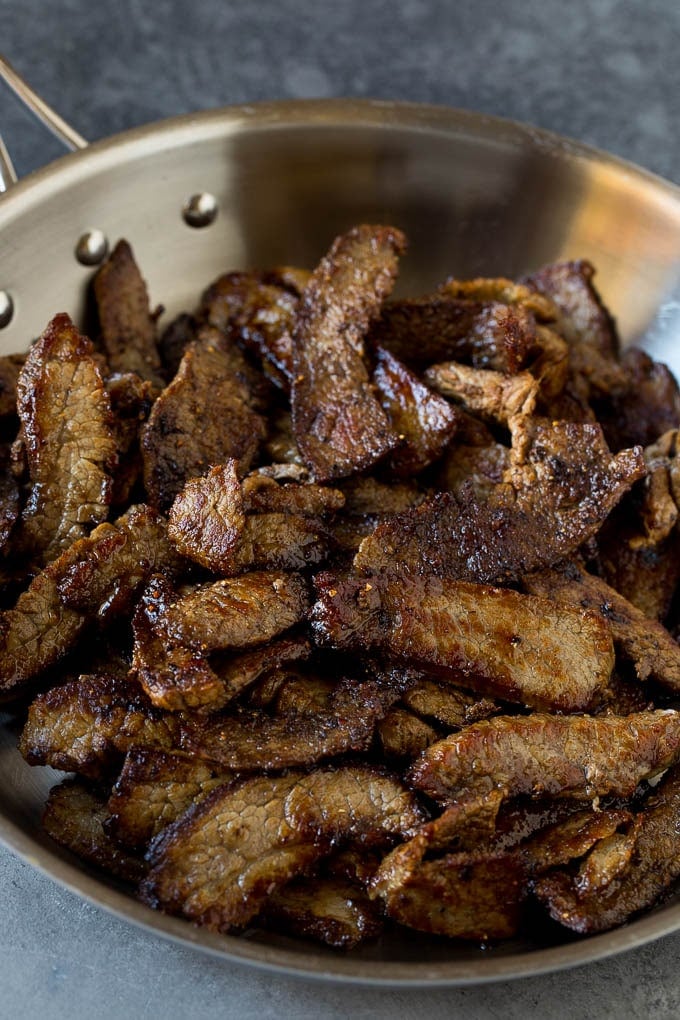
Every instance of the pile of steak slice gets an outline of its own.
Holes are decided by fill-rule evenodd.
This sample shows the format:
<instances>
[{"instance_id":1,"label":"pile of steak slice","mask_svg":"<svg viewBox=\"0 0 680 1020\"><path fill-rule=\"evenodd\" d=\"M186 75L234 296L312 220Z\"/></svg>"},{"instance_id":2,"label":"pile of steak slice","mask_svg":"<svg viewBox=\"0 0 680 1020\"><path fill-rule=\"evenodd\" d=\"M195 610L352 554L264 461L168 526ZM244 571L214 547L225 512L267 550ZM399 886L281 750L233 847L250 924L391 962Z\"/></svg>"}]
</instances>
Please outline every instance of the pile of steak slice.
<instances>
[{"instance_id":1,"label":"pile of steak slice","mask_svg":"<svg viewBox=\"0 0 680 1020\"><path fill-rule=\"evenodd\" d=\"M27 761L72 773L50 792L43 820L49 834L91 866L130 884L147 904L223 933L265 928L350 949L394 926L485 943L559 924L583 934L619 925L669 894L680 871L680 649L677 642L680 569L680 393L669 372L640 351L620 352L614 324L593 286L593 268L583 261L550 265L523 280L450 278L426 296L390 297L407 241L395 227L360 225L335 239L314 271L286 267L225 273L161 334L130 245L121 240L92 282L100 323L89 340L61 313L25 355L2 358L0 691L24 723L19 746Z\"/></svg>"}]
</instances>

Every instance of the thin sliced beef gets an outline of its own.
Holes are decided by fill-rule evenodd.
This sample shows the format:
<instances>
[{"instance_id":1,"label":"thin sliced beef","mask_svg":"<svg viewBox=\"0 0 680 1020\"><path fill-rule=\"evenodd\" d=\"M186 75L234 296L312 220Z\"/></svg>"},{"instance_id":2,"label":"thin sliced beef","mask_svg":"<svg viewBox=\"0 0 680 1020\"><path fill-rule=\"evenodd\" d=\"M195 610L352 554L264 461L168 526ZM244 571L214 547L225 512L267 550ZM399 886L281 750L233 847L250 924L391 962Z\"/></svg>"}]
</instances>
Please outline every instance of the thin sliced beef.
<instances>
[{"instance_id":1,"label":"thin sliced beef","mask_svg":"<svg viewBox=\"0 0 680 1020\"><path fill-rule=\"evenodd\" d=\"M338 843L349 838L367 843L406 836L423 817L413 797L396 778L366 766L349 766L274 777L256 777L216 790L162 832L152 844L150 852L151 872L140 888L143 901L172 913L181 914L211 929L225 932L243 926L265 907L268 896L294 878L306 873Z\"/></svg>"},{"instance_id":2,"label":"thin sliced beef","mask_svg":"<svg viewBox=\"0 0 680 1020\"><path fill-rule=\"evenodd\" d=\"M107 803L107 831L112 833L117 841L128 847L143 847L164 828L214 789L225 784L232 777L227 771L190 757L182 753L146 748L133 748L127 752L124 764Z\"/></svg>"},{"instance_id":3,"label":"thin sliced beef","mask_svg":"<svg viewBox=\"0 0 680 1020\"><path fill-rule=\"evenodd\" d=\"M305 516L321 516L330 515L343 508L345 501L345 494L339 489L284 477L277 478L257 471L247 476L243 481L242 486L244 506L248 513L287 513Z\"/></svg>"},{"instance_id":4,"label":"thin sliced beef","mask_svg":"<svg viewBox=\"0 0 680 1020\"><path fill-rule=\"evenodd\" d=\"M240 482L237 473L237 461L230 459L225 464L214 467L205 475L189 480L173 502L169 515L169 535L181 553L215 573L238 572L231 569L236 551L243 536L246 520Z\"/></svg>"},{"instance_id":5,"label":"thin sliced beef","mask_svg":"<svg viewBox=\"0 0 680 1020\"><path fill-rule=\"evenodd\" d=\"M130 611L135 598L153 572L165 570L171 574L180 568L180 560L167 538L165 521L157 514L144 506L133 507L113 524L103 523L87 537L75 543L35 577L26 591L21 594L15 607L0 614L0 689L7 694L20 693L21 687L64 657L71 650L89 622L96 619L106 621L119 613Z\"/></svg>"},{"instance_id":6,"label":"thin sliced beef","mask_svg":"<svg viewBox=\"0 0 680 1020\"><path fill-rule=\"evenodd\" d=\"M116 444L118 461L113 477L112 505L116 507L127 506L133 500L135 492L141 487L142 463L139 442L142 425L148 418L155 395L152 385L148 380L143 380L134 372L110 376L106 381L106 388L110 399L113 417L113 432Z\"/></svg>"},{"instance_id":7,"label":"thin sliced beef","mask_svg":"<svg viewBox=\"0 0 680 1020\"><path fill-rule=\"evenodd\" d=\"M39 566L45 565L78 538L85 536L89 528L106 519L112 492L112 476L117 454L110 404L90 341L79 333L67 315L61 313L53 319L30 351L18 379L18 411L21 424L20 437L24 447L31 486L29 497L23 511L18 541L21 549Z\"/></svg>"},{"instance_id":8,"label":"thin sliced beef","mask_svg":"<svg viewBox=\"0 0 680 1020\"><path fill-rule=\"evenodd\" d=\"M455 684L538 708L575 712L587 708L607 685L615 659L609 627L597 614L575 607L557 606L549 600L512 591L430 577L382 579L339 578L329 573L315 578L319 597L312 611L313 634L318 643L344 650L378 649L390 658L423 668Z\"/></svg>"},{"instance_id":9,"label":"thin sliced beef","mask_svg":"<svg viewBox=\"0 0 680 1020\"><path fill-rule=\"evenodd\" d=\"M390 293L397 270L397 258L405 246L405 239L399 230L386 227L359 226L338 237L313 274L300 299L293 334L294 374L291 398L294 435L303 459L320 483L368 469L398 445L398 438L373 391L363 353L363 340L371 321L378 315L382 301Z\"/></svg>"},{"instance_id":10,"label":"thin sliced beef","mask_svg":"<svg viewBox=\"0 0 680 1020\"><path fill-rule=\"evenodd\" d=\"M149 299L146 284L135 261L131 247L127 241L120 240L94 277L93 285L103 344L110 367L115 372L135 372L144 379L148 380L159 390L163 388L164 382L162 375L160 358L156 342L156 330L155 321L149 310Z\"/></svg>"},{"instance_id":11,"label":"thin sliced beef","mask_svg":"<svg viewBox=\"0 0 680 1020\"><path fill-rule=\"evenodd\" d=\"M604 888L588 862L576 875L566 871L557 871L547 874L536 882L534 890L540 902L546 906L554 920L577 932L586 933L605 931L628 920L640 911L653 905L680 875L680 844L678 840L678 829L680 825L680 771L676 766L661 782L645 805L640 817L640 823L634 848L620 871L607 881ZM620 853L620 846L609 847L616 860ZM598 873L603 861L596 861ZM606 877L609 878L610 869L606 869Z\"/></svg>"},{"instance_id":12,"label":"thin sliced beef","mask_svg":"<svg viewBox=\"0 0 680 1020\"><path fill-rule=\"evenodd\" d=\"M421 678L403 696L404 704L412 711L449 729L457 729L499 713L503 710L501 705L489 698L482 697L471 692L425 678Z\"/></svg>"},{"instance_id":13,"label":"thin sliced beef","mask_svg":"<svg viewBox=\"0 0 680 1020\"><path fill-rule=\"evenodd\" d=\"M417 370L438 361L451 360L513 374L523 367L536 342L536 325L532 314L523 308L513 308L496 300L481 300L460 298L441 293L421 298L388 302L384 305L380 315L370 329L369 338L372 344L386 348L397 358Z\"/></svg>"},{"instance_id":14,"label":"thin sliced beef","mask_svg":"<svg viewBox=\"0 0 680 1020\"><path fill-rule=\"evenodd\" d=\"M158 341L159 355L162 363L163 373L168 382L172 380L178 371L182 358L187 348L197 336L199 325L195 317L186 313L181 313L165 328Z\"/></svg>"},{"instance_id":15,"label":"thin sliced beef","mask_svg":"<svg viewBox=\"0 0 680 1020\"><path fill-rule=\"evenodd\" d=\"M493 491L487 500L481 501L465 490L458 494L441 492L419 506L384 521L362 544L354 561L357 568L368 572L385 571L434 573L439 576L486 583L513 581L531 571L562 560L595 534L609 513L633 483L645 474L644 461L639 447L611 456L598 426L561 422L536 425L523 444L527 446L525 462L508 468L505 484Z\"/></svg>"},{"instance_id":16,"label":"thin sliced beef","mask_svg":"<svg viewBox=\"0 0 680 1020\"><path fill-rule=\"evenodd\" d=\"M630 797L641 781L657 775L680 758L680 713L670 710L639 713L627 716L560 716L537 713L527 716L500 717L476 723L430 747L412 767L410 777L414 785L436 800L445 802L460 796L501 788L508 797L526 793L534 797L545 795L586 799L607 795Z\"/></svg>"},{"instance_id":17,"label":"thin sliced beef","mask_svg":"<svg viewBox=\"0 0 680 1020\"><path fill-rule=\"evenodd\" d=\"M439 458L457 430L460 416L454 407L425 384L409 369L384 348L379 348L376 353L376 364L373 374L373 381L379 392L379 398L400 438L400 445L391 453L390 468L399 476L408 476L417 474Z\"/></svg>"},{"instance_id":18,"label":"thin sliced beef","mask_svg":"<svg viewBox=\"0 0 680 1020\"><path fill-rule=\"evenodd\" d=\"M430 745L440 739L440 734L430 725L411 712L398 706L391 709L377 725L377 734L383 753L387 759L405 759L412 760Z\"/></svg>"},{"instance_id":19,"label":"thin sliced beef","mask_svg":"<svg viewBox=\"0 0 680 1020\"><path fill-rule=\"evenodd\" d=\"M294 881L274 893L267 902L263 919L265 926L288 934L306 938L340 949L353 949L366 940L376 938L382 931L382 922L377 908L359 886L349 882L330 878L312 878L304 880Z\"/></svg>"},{"instance_id":20,"label":"thin sliced beef","mask_svg":"<svg viewBox=\"0 0 680 1020\"><path fill-rule=\"evenodd\" d=\"M526 417L534 412L539 389L538 381L527 370L511 375L485 369L476 369L453 362L448 362L433 365L425 371L424 379L434 390L456 401L470 414L479 416L486 421L507 426L514 416Z\"/></svg>"},{"instance_id":21,"label":"thin sliced beef","mask_svg":"<svg viewBox=\"0 0 680 1020\"><path fill-rule=\"evenodd\" d=\"M195 717L186 719L181 725L181 748L193 755L231 769L245 772L306 766L349 752L367 751L372 741L376 723L385 714L386 702L397 699L398 693L388 695L372 682L343 681L324 698L326 705L318 708L313 702L310 710L295 708L274 716L257 710L245 710L223 718L202 720Z\"/></svg>"},{"instance_id":22,"label":"thin sliced beef","mask_svg":"<svg viewBox=\"0 0 680 1020\"><path fill-rule=\"evenodd\" d=\"M0 423L13 422L17 413L17 383L19 375L26 359L26 354L13 353L0 356Z\"/></svg>"},{"instance_id":23,"label":"thin sliced beef","mask_svg":"<svg viewBox=\"0 0 680 1020\"><path fill-rule=\"evenodd\" d=\"M85 676L37 696L31 705L18 747L30 765L50 765L54 768L78 773L89 778L98 779L119 767L126 752L135 746L172 750L176 745L178 719L153 707L139 687L133 682L112 676Z\"/></svg>"},{"instance_id":24,"label":"thin sliced beef","mask_svg":"<svg viewBox=\"0 0 680 1020\"><path fill-rule=\"evenodd\" d=\"M159 622L168 638L177 643L207 651L239 649L265 643L301 621L309 605L309 596L306 584L300 575L262 571L200 585L168 606L161 616Z\"/></svg>"},{"instance_id":25,"label":"thin sliced beef","mask_svg":"<svg viewBox=\"0 0 680 1020\"><path fill-rule=\"evenodd\" d=\"M595 409L609 443L614 450L638 443L644 447L654 442L664 432L677 427L680 420L680 391L674 377L666 365L655 361L645 351L632 347L624 352L621 359L621 369L624 374L624 385L617 391L596 402Z\"/></svg>"},{"instance_id":26,"label":"thin sliced beef","mask_svg":"<svg viewBox=\"0 0 680 1020\"><path fill-rule=\"evenodd\" d=\"M671 691L680 692L680 647L662 625L646 616L601 579L590 574L578 563L569 563L525 578L522 585L528 592L548 598L561 605L576 605L599 613L610 625L615 644L623 656L633 663L637 677L642 681L652 679Z\"/></svg>"},{"instance_id":27,"label":"thin sliced beef","mask_svg":"<svg viewBox=\"0 0 680 1020\"><path fill-rule=\"evenodd\" d=\"M120 846L108 834L105 827L108 816L106 800L99 796L80 779L68 779L50 789L42 820L45 829L51 838L78 856L81 860L123 880L136 884L145 874L147 869L143 860Z\"/></svg>"},{"instance_id":28,"label":"thin sliced beef","mask_svg":"<svg viewBox=\"0 0 680 1020\"><path fill-rule=\"evenodd\" d=\"M149 497L156 506L167 509L189 479L205 474L211 467L226 463L229 458L238 459L240 473L245 475L266 433L264 421L256 409L259 405L248 366L237 347L224 347L218 332L203 329L199 339L187 348L176 376L156 401L148 421L143 428L141 442L144 467L144 480Z\"/></svg>"}]
</instances>

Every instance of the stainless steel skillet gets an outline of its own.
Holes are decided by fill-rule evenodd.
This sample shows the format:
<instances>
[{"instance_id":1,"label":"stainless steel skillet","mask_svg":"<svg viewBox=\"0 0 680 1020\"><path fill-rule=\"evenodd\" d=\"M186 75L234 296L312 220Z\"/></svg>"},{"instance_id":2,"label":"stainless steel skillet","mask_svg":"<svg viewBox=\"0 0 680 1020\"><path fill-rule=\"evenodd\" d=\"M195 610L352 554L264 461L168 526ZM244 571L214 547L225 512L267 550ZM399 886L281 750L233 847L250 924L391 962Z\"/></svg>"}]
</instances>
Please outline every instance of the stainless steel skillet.
<instances>
[{"instance_id":1,"label":"stainless steel skillet","mask_svg":"<svg viewBox=\"0 0 680 1020\"><path fill-rule=\"evenodd\" d=\"M637 168L573 142L518 124L456 110L399 103L336 100L272 103L235 107L175 119L125 133L75 152L6 189L0 208L0 353L25 348L57 310L82 318L91 266L78 261L76 252L93 264L107 242L130 238L155 300L165 306L167 316L192 306L204 285L224 269L284 262L313 265L336 233L359 221L387 221L402 227L411 239L400 286L404 292L424 290L448 275L516 275L559 257L587 257L598 267L598 285L617 318L624 343L640 342L680 374L680 189ZM120 889L85 870L43 836L38 819L54 772L27 767L15 749L16 733L9 714L0 718L0 838L14 851L79 894L137 924L222 957L313 977L369 983L435 985L480 982L538 973L592 961L680 929L680 900L675 900L619 930L589 939L547 946L518 940L498 948L480 950L406 933L346 956L275 936L218 937L144 908ZM0 152L0 170L8 181L10 165Z\"/></svg>"}]
</instances>

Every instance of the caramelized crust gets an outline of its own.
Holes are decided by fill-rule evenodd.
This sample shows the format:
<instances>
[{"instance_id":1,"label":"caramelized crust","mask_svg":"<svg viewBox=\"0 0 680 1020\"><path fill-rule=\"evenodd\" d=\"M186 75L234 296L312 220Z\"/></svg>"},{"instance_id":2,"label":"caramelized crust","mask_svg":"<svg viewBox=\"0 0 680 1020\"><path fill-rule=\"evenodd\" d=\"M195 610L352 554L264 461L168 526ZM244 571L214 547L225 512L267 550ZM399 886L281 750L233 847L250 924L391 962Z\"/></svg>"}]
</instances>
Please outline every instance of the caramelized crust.
<instances>
[{"instance_id":1,"label":"caramelized crust","mask_svg":"<svg viewBox=\"0 0 680 1020\"><path fill-rule=\"evenodd\" d=\"M260 776L217 789L160 834L152 845L149 856L152 869L140 888L143 901L172 913L179 913L211 929L226 932L246 924L265 906L268 896L292 879L306 873L341 840L377 841L407 835L423 817L412 796L395 778L366 766L349 766L335 770L325 769L305 774L297 772L278 777Z\"/></svg>"},{"instance_id":2,"label":"caramelized crust","mask_svg":"<svg viewBox=\"0 0 680 1020\"><path fill-rule=\"evenodd\" d=\"M428 748L410 770L410 778L414 785L436 800L445 802L461 795L501 788L507 797L525 794L536 796L546 795L587 799L607 795L630 797L642 780L654 777L680 758L680 712L667 710L633 714L625 717L609 716L559 716L537 713L528 716L500 717L476 723Z\"/></svg>"},{"instance_id":3,"label":"caramelized crust","mask_svg":"<svg viewBox=\"0 0 680 1020\"><path fill-rule=\"evenodd\" d=\"M363 354L363 339L370 323L378 314L382 300L390 293L397 270L397 258L406 245L403 235L393 228L361 226L336 239L329 252L314 272L300 299L293 335L294 375L291 398L294 435L303 459L320 483L368 469L394 448L399 440L373 392Z\"/></svg>"},{"instance_id":4,"label":"caramelized crust","mask_svg":"<svg viewBox=\"0 0 680 1020\"><path fill-rule=\"evenodd\" d=\"M30 351L18 379L18 412L21 424L20 436L25 451L32 492L22 514L19 546L40 566L45 565L77 539L85 536L89 527L106 520L112 489L112 474L117 457L110 403L89 341L79 333L67 315L61 314L54 318Z\"/></svg>"}]
</instances>

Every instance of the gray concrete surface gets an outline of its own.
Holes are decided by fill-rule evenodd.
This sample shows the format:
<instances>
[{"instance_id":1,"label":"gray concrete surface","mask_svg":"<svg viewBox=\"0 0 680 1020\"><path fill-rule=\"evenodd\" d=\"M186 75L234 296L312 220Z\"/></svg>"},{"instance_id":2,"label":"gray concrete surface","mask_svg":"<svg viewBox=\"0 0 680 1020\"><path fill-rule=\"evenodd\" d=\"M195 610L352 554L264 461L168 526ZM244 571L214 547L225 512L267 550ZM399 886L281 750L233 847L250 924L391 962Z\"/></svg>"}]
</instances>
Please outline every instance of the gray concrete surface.
<instances>
[{"instance_id":1,"label":"gray concrete surface","mask_svg":"<svg viewBox=\"0 0 680 1020\"><path fill-rule=\"evenodd\" d=\"M229 2L224 0L121 0L113 5L82 0L0 0L0 46L9 59L69 121L91 140L172 113L264 98L355 95L444 103L520 119L605 148L680 182L680 60L680 6L676 0L459 0L347 0ZM0 848L0 1018L85 1018L273 1017L534 1018L668 1018L680 1016L679 935L607 961L554 975L477 988L408 992L359 989L291 980L211 959L138 930L81 901ZM5 90L0 88L0 128L22 174L61 153Z\"/></svg>"}]
</instances>

